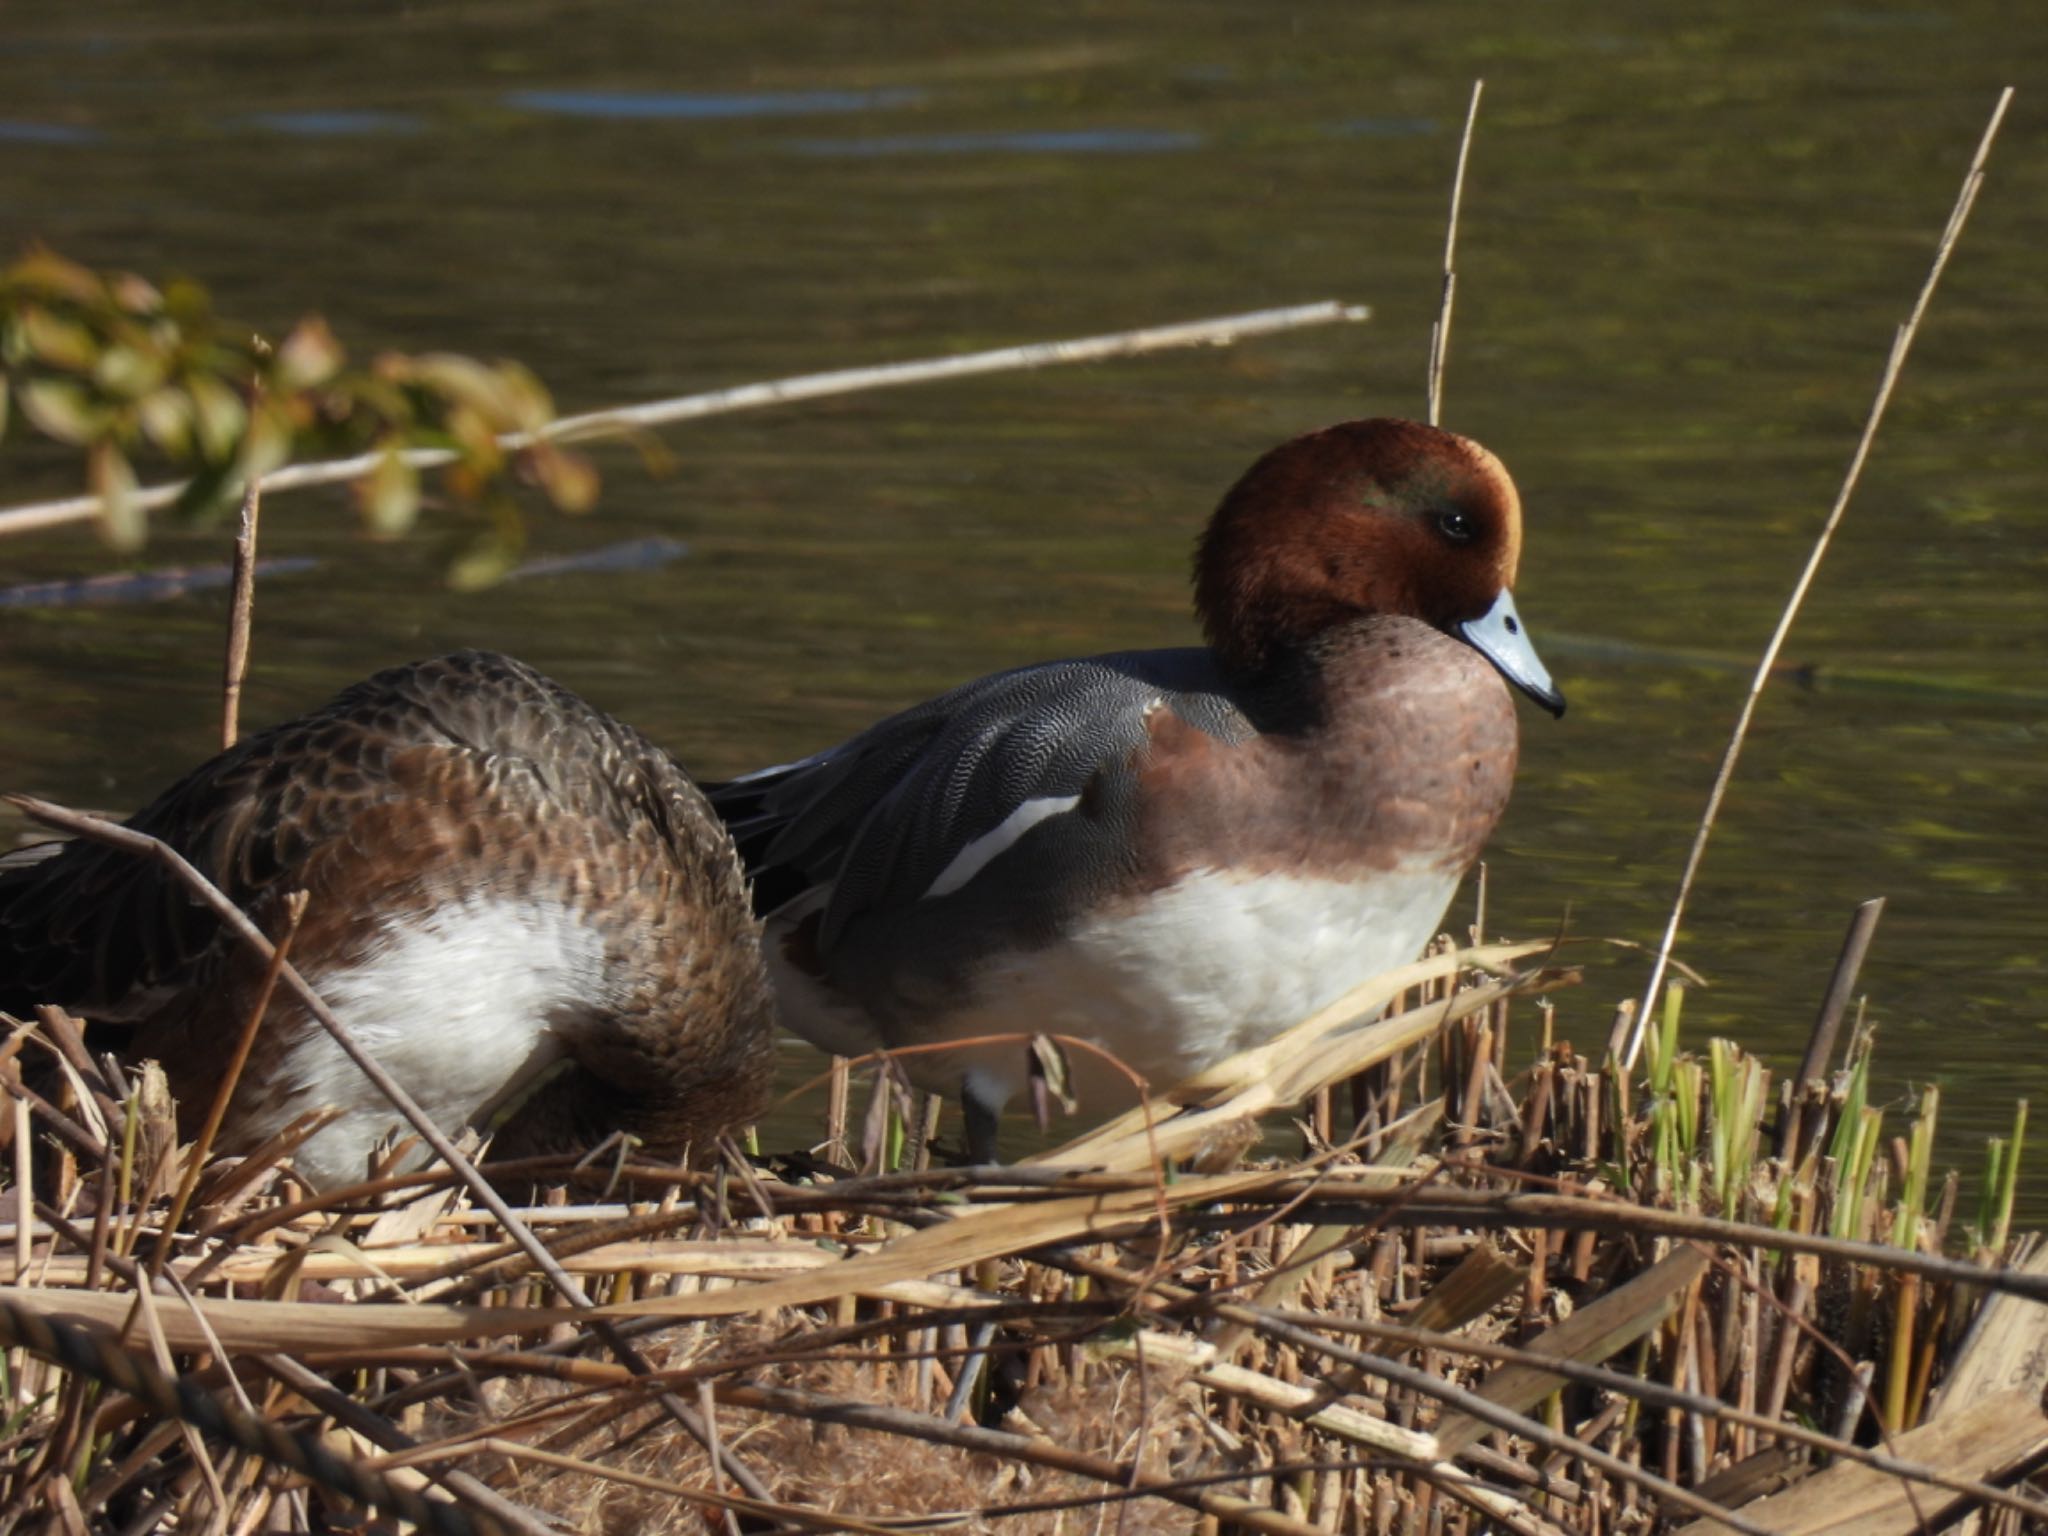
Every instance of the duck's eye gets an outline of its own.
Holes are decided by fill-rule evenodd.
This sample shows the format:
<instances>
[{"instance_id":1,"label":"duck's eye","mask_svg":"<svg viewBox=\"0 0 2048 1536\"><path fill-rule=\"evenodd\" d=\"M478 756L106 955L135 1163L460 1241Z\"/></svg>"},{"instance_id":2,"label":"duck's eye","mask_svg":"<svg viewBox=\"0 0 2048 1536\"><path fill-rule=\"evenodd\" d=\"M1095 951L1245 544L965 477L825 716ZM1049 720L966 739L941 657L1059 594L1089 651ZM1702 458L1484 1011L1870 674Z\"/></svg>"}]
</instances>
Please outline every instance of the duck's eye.
<instances>
[{"instance_id":1,"label":"duck's eye","mask_svg":"<svg viewBox=\"0 0 2048 1536\"><path fill-rule=\"evenodd\" d=\"M1438 513L1437 526L1444 537L1456 544L1470 543L1476 532L1473 520L1469 514L1460 510L1452 509Z\"/></svg>"}]
</instances>

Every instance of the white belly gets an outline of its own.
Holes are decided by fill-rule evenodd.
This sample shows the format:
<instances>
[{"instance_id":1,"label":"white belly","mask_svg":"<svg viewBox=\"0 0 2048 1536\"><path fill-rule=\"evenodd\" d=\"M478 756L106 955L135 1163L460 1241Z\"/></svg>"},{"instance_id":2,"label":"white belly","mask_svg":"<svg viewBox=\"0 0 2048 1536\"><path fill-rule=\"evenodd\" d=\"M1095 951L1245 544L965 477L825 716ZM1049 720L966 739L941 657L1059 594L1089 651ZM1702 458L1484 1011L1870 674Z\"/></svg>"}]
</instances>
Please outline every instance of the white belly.
<instances>
[{"instance_id":1,"label":"white belly","mask_svg":"<svg viewBox=\"0 0 2048 1536\"><path fill-rule=\"evenodd\" d=\"M559 1053L548 1024L566 1009L601 1006L605 988L603 949L598 936L559 903L474 900L418 917L388 920L372 955L358 965L312 978L315 989L363 1046L416 1100L441 1129L452 1132L501 1099ZM344 1113L301 1147L295 1163L313 1183L329 1187L362 1179L370 1148L402 1118L316 1022L309 1021L272 1104L258 1108L247 1123L256 1138L270 1135L310 1108L332 1104Z\"/></svg>"},{"instance_id":2,"label":"white belly","mask_svg":"<svg viewBox=\"0 0 2048 1536\"><path fill-rule=\"evenodd\" d=\"M1142 1075L1154 1091L1284 1030L1364 981L1414 959L1436 931L1459 880L1457 873L1425 868L1384 873L1360 883L1204 871L1147 898L1141 906L1088 920L1053 946L1007 955L979 973L970 1003L928 1023L929 1032L889 1042L900 1046L995 1035L1067 1034L1096 1044ZM936 1091L956 1092L970 1073L984 1102L1000 1103L1022 1090L1028 1079L1028 1044L1019 1040L902 1058L911 1080ZM847 1054L881 1045L873 1027L842 1001L830 1003L813 983L785 991L785 1018L799 993L810 1029L794 1027ZM1090 1052L1067 1050L1084 1105L1099 1111L1135 1101L1126 1079Z\"/></svg>"}]
</instances>

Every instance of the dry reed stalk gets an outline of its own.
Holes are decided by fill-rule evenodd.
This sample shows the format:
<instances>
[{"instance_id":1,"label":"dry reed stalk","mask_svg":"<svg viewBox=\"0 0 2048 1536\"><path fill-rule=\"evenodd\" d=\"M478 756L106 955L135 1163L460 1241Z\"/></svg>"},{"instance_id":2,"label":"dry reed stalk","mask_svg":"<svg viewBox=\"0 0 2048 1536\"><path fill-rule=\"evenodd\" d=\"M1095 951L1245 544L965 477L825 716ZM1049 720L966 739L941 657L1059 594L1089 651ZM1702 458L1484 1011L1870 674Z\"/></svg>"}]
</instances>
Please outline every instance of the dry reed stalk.
<instances>
[{"instance_id":1,"label":"dry reed stalk","mask_svg":"<svg viewBox=\"0 0 2048 1536\"><path fill-rule=\"evenodd\" d=\"M1467 165L1484 85L1483 78L1474 80L1456 162L1447 224L1439 314L1432 327L1427 376L1427 419L1430 426L1440 426L1444 372L1446 368L1456 284L1455 251ZM1482 867L1475 930L1484 930L1484 876ZM1474 931L1474 944L1483 942L1483 932Z\"/></svg>"},{"instance_id":2,"label":"dry reed stalk","mask_svg":"<svg viewBox=\"0 0 2048 1536\"><path fill-rule=\"evenodd\" d=\"M223 750L233 747L239 738L239 709L248 662L252 629L257 540L262 483L259 477L248 484L242 502L234 548L230 612L224 664L221 742Z\"/></svg>"},{"instance_id":3,"label":"dry reed stalk","mask_svg":"<svg viewBox=\"0 0 2048 1536\"><path fill-rule=\"evenodd\" d=\"M285 925L267 962L254 1000L200 1130L188 1154L185 1172L160 1234L152 1260L152 1271L160 1272L170 1250L170 1239L181 1225L205 1163L244 1070L257 1033L306 910L309 895L303 890L290 893L285 900Z\"/></svg>"},{"instance_id":4,"label":"dry reed stalk","mask_svg":"<svg viewBox=\"0 0 2048 1536\"><path fill-rule=\"evenodd\" d=\"M1633 1068L1676 941L1680 923L1710 835L1763 690L1777 664L1777 658L1848 507L1889 402L1923 318L1963 230L1983 182L1985 166L2013 96L2013 87L2002 90L1971 162L1915 304L1895 336L1873 402L1834 503L1761 656L1725 750L1685 864L1629 1040L1622 1057L1625 1067Z\"/></svg>"}]
</instances>

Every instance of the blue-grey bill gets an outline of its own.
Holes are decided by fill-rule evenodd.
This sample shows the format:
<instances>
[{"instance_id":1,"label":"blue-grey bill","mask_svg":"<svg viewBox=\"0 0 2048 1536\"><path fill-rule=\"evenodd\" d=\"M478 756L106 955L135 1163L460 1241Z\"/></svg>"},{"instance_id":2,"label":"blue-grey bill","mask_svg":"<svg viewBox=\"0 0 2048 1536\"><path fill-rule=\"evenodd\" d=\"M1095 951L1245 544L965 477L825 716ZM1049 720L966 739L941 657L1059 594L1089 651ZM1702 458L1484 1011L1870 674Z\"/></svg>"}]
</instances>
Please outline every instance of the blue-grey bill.
<instances>
[{"instance_id":1,"label":"blue-grey bill","mask_svg":"<svg viewBox=\"0 0 2048 1536\"><path fill-rule=\"evenodd\" d=\"M1503 589L1485 615L1458 625L1458 633L1492 662L1508 681L1559 717L1565 712L1566 702L1528 639L1509 590Z\"/></svg>"}]
</instances>

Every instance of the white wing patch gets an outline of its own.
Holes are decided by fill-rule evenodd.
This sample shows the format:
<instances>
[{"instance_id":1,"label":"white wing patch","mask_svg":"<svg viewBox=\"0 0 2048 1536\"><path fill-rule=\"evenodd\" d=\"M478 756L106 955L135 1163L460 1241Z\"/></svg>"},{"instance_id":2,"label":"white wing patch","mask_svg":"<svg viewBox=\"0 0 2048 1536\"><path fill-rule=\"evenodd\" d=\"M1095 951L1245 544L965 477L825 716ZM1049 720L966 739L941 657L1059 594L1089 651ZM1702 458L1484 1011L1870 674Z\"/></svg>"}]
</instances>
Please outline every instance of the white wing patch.
<instances>
[{"instance_id":1,"label":"white wing patch","mask_svg":"<svg viewBox=\"0 0 2048 1536\"><path fill-rule=\"evenodd\" d=\"M1053 816L1071 811L1080 803L1080 796L1032 798L1021 803L996 827L967 843L933 882L921 899L933 899L949 895L962 888L992 861L1014 844L1033 827Z\"/></svg>"}]
</instances>

